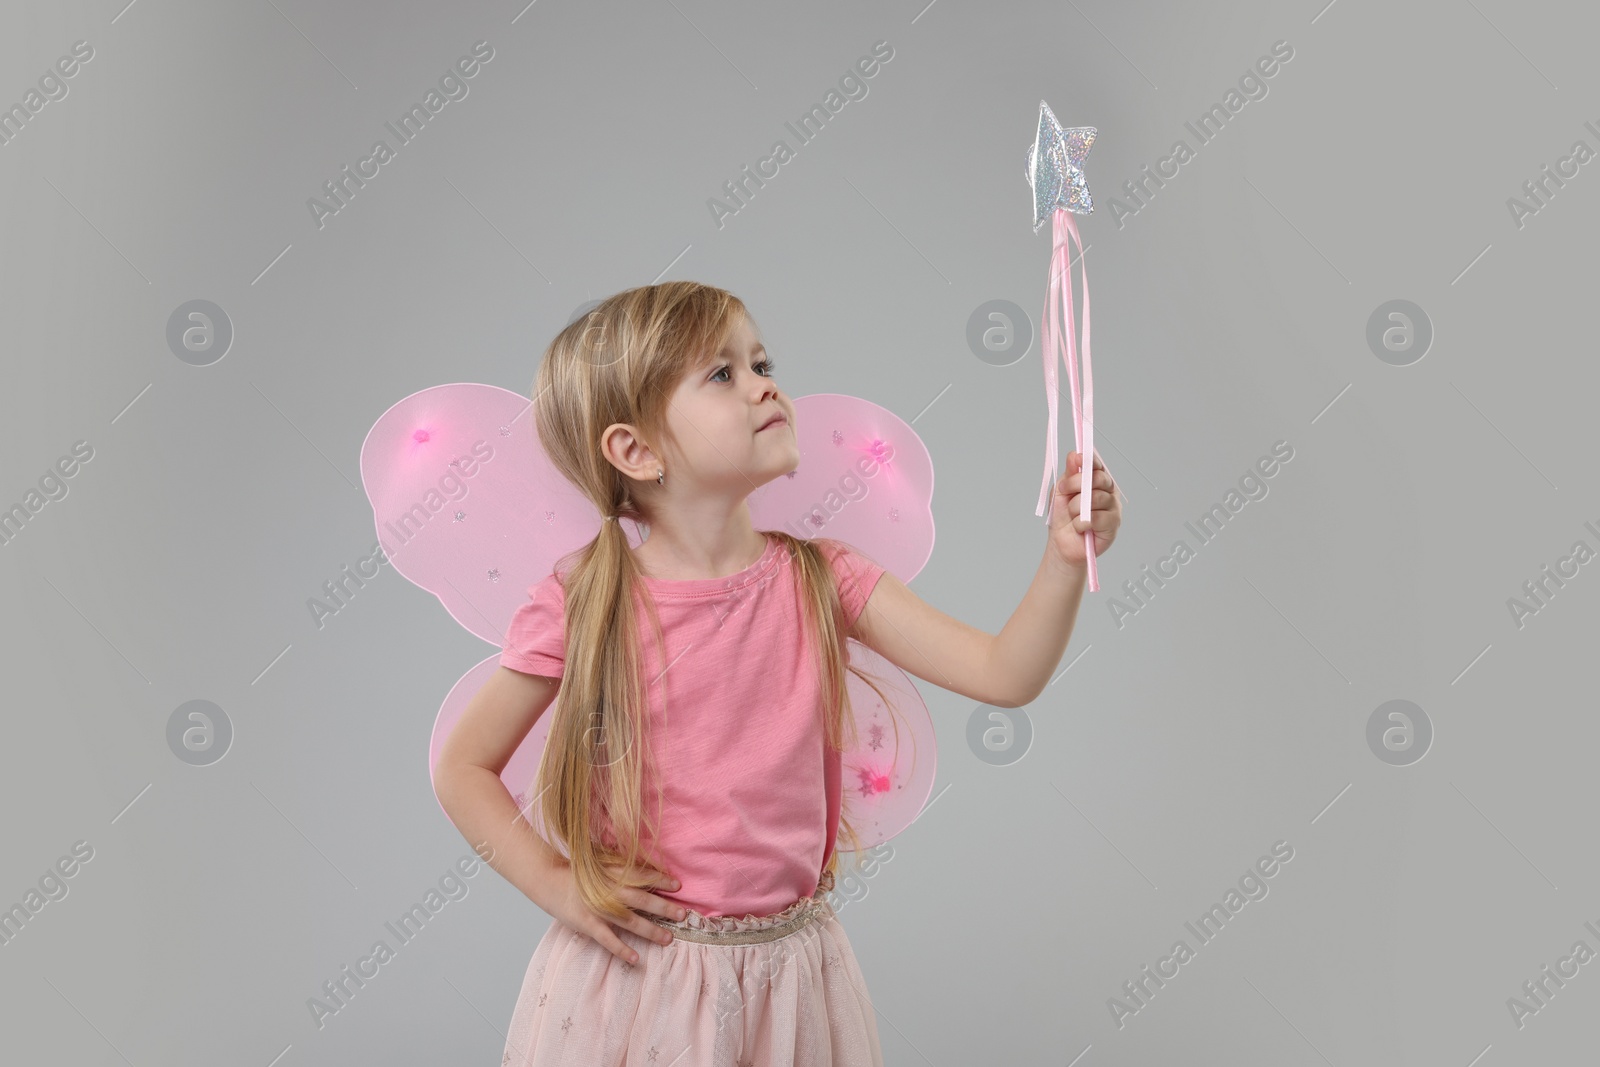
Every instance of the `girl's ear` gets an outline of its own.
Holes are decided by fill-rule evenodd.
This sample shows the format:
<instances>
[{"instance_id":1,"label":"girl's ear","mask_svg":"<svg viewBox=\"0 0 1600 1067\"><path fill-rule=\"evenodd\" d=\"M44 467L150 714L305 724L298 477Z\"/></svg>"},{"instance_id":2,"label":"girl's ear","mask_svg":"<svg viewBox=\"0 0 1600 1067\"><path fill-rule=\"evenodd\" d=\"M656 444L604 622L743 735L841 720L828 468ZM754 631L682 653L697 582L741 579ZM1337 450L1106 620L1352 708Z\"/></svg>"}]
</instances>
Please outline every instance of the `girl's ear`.
<instances>
[{"instance_id":1,"label":"girl's ear","mask_svg":"<svg viewBox=\"0 0 1600 1067\"><path fill-rule=\"evenodd\" d=\"M601 440L601 450L606 459L621 472L634 479L653 478L657 461L650 449L637 435L635 428L628 424L614 424L606 429Z\"/></svg>"}]
</instances>

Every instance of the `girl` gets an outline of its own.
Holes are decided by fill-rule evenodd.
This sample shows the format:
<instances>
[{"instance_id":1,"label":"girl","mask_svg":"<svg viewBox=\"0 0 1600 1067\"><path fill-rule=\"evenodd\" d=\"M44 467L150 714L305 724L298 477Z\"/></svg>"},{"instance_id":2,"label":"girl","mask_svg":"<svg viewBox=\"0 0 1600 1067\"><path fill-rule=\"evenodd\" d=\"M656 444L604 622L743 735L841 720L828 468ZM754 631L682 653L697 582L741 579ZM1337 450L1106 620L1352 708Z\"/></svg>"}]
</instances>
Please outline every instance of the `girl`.
<instances>
[{"instance_id":1,"label":"girl","mask_svg":"<svg viewBox=\"0 0 1600 1067\"><path fill-rule=\"evenodd\" d=\"M753 529L746 496L799 465L794 412L741 300L720 288L676 281L620 292L562 330L547 349L533 388L537 431L550 460L606 517L599 535L535 585L509 626L498 670L468 704L439 757L434 783L441 803L464 837L491 845L495 869L554 919L537 945L515 1006L502 1061L508 1067L882 1066L875 1012L849 939L825 897L837 876L836 831L860 841L842 814L837 761L852 730L845 671L870 679L849 663L845 640L852 636L907 672L980 702L1016 708L1040 694L1067 645L1086 580L1083 529L1095 530L1097 555L1112 543L1121 518L1115 485L1097 456L1092 473L1090 522L1078 520L1079 454L1055 489L1048 549L1026 597L998 637L981 632L928 606L891 573L842 542ZM501 769L559 693L532 800L562 849L540 837L499 780ZM619 519L648 527L648 538L632 549Z\"/></svg>"}]
</instances>

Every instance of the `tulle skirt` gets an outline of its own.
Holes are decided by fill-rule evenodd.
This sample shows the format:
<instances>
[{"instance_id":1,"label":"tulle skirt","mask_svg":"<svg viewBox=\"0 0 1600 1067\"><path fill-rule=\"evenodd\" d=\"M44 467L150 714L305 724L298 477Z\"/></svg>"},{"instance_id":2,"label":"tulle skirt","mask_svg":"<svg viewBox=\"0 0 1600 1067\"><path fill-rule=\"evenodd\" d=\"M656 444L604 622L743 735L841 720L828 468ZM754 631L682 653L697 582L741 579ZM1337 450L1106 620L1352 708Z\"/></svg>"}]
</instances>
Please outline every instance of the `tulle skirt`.
<instances>
[{"instance_id":1,"label":"tulle skirt","mask_svg":"<svg viewBox=\"0 0 1600 1067\"><path fill-rule=\"evenodd\" d=\"M534 951L509 1027L502 1067L883 1067L874 1010L859 966L843 927L825 897L813 895L771 916L707 917L691 909L682 922L648 917L675 933L667 946L621 929L617 934L641 959L630 966L591 939L554 920Z\"/></svg>"}]
</instances>

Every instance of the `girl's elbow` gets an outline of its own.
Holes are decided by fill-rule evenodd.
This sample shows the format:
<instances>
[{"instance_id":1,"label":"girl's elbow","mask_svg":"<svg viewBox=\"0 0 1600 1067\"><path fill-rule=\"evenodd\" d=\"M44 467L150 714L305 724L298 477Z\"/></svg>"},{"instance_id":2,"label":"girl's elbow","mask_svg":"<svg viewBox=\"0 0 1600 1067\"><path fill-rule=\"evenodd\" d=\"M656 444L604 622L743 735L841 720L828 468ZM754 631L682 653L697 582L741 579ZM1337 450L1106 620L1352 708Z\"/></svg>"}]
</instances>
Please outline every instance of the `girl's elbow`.
<instances>
[{"instance_id":1,"label":"girl's elbow","mask_svg":"<svg viewBox=\"0 0 1600 1067\"><path fill-rule=\"evenodd\" d=\"M1031 703L1037 698L1037 693L1029 695L1020 695L1013 693L1007 693L985 702L992 706L1004 709L1016 709Z\"/></svg>"}]
</instances>

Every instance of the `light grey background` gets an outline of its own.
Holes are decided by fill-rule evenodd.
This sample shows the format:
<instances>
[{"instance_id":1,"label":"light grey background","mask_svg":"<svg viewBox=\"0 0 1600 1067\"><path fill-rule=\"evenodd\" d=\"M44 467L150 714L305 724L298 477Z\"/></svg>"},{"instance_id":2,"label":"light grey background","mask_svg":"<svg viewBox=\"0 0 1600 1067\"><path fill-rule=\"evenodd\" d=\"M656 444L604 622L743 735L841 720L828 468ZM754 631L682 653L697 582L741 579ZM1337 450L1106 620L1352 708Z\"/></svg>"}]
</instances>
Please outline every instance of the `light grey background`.
<instances>
[{"instance_id":1,"label":"light grey background","mask_svg":"<svg viewBox=\"0 0 1600 1067\"><path fill-rule=\"evenodd\" d=\"M996 633L1022 597L1045 545L1036 500L1045 420L1038 345L1004 368L979 359L965 341L971 312L994 298L1040 314L1051 240L1033 229L1024 160L1042 97L1065 123L1099 127L1086 170L1098 210L1082 219L1093 304L1097 444L1126 493L1124 526L1084 604L1059 678L1033 706L1027 758L993 767L968 748L969 701L921 684L940 736L938 796L843 918L874 996L887 1063L1486 1065L1573 1062L1594 1055L1600 964L1590 963L1519 1027L1507 1002L1600 924L1600 870L1594 840L1596 564L1585 566L1520 625L1509 601L1600 525L1592 432L1598 162L1585 166L1519 227L1506 202L1600 126L1599 19L1579 3L993 4L470 3L110 2L9 4L0 15L0 104L16 103L79 39L95 54L0 153L5 386L0 392L0 505L10 509L81 439L94 456L0 553L5 719L0 906L11 907L80 839L95 855L0 954L5 1060L80 1064L492 1064L545 914L488 871L320 1030L305 1004L468 850L433 798L426 770L428 732L446 691L488 648L390 569L319 629L306 603L375 541L357 461L365 431L398 398L452 380L528 390L545 343L584 302L655 279L692 278L730 288L751 305L789 393L853 392L914 420L936 463L937 547L913 588L940 609ZM320 229L305 205L481 39L495 55L414 142ZM880 39L895 53L826 129L719 228L706 202L760 157ZM1123 190L1281 40L1294 57L1139 210ZM225 760L197 769L168 750L167 720L195 698L223 707L236 732ZM194 298L216 302L235 329L224 359L191 367L167 347L168 316ZM1395 367L1366 343L1373 310L1396 298L1420 305L1435 331L1425 359ZM1394 767L1368 748L1368 718L1397 698L1420 706L1435 732L1425 759ZM1280 840L1295 854L1209 945L1185 930ZM1186 530L1282 440L1294 454L1208 545ZM1119 1028L1107 1003L1182 937L1196 956ZM1182 538L1196 553L1135 615L1123 587Z\"/></svg>"}]
</instances>

